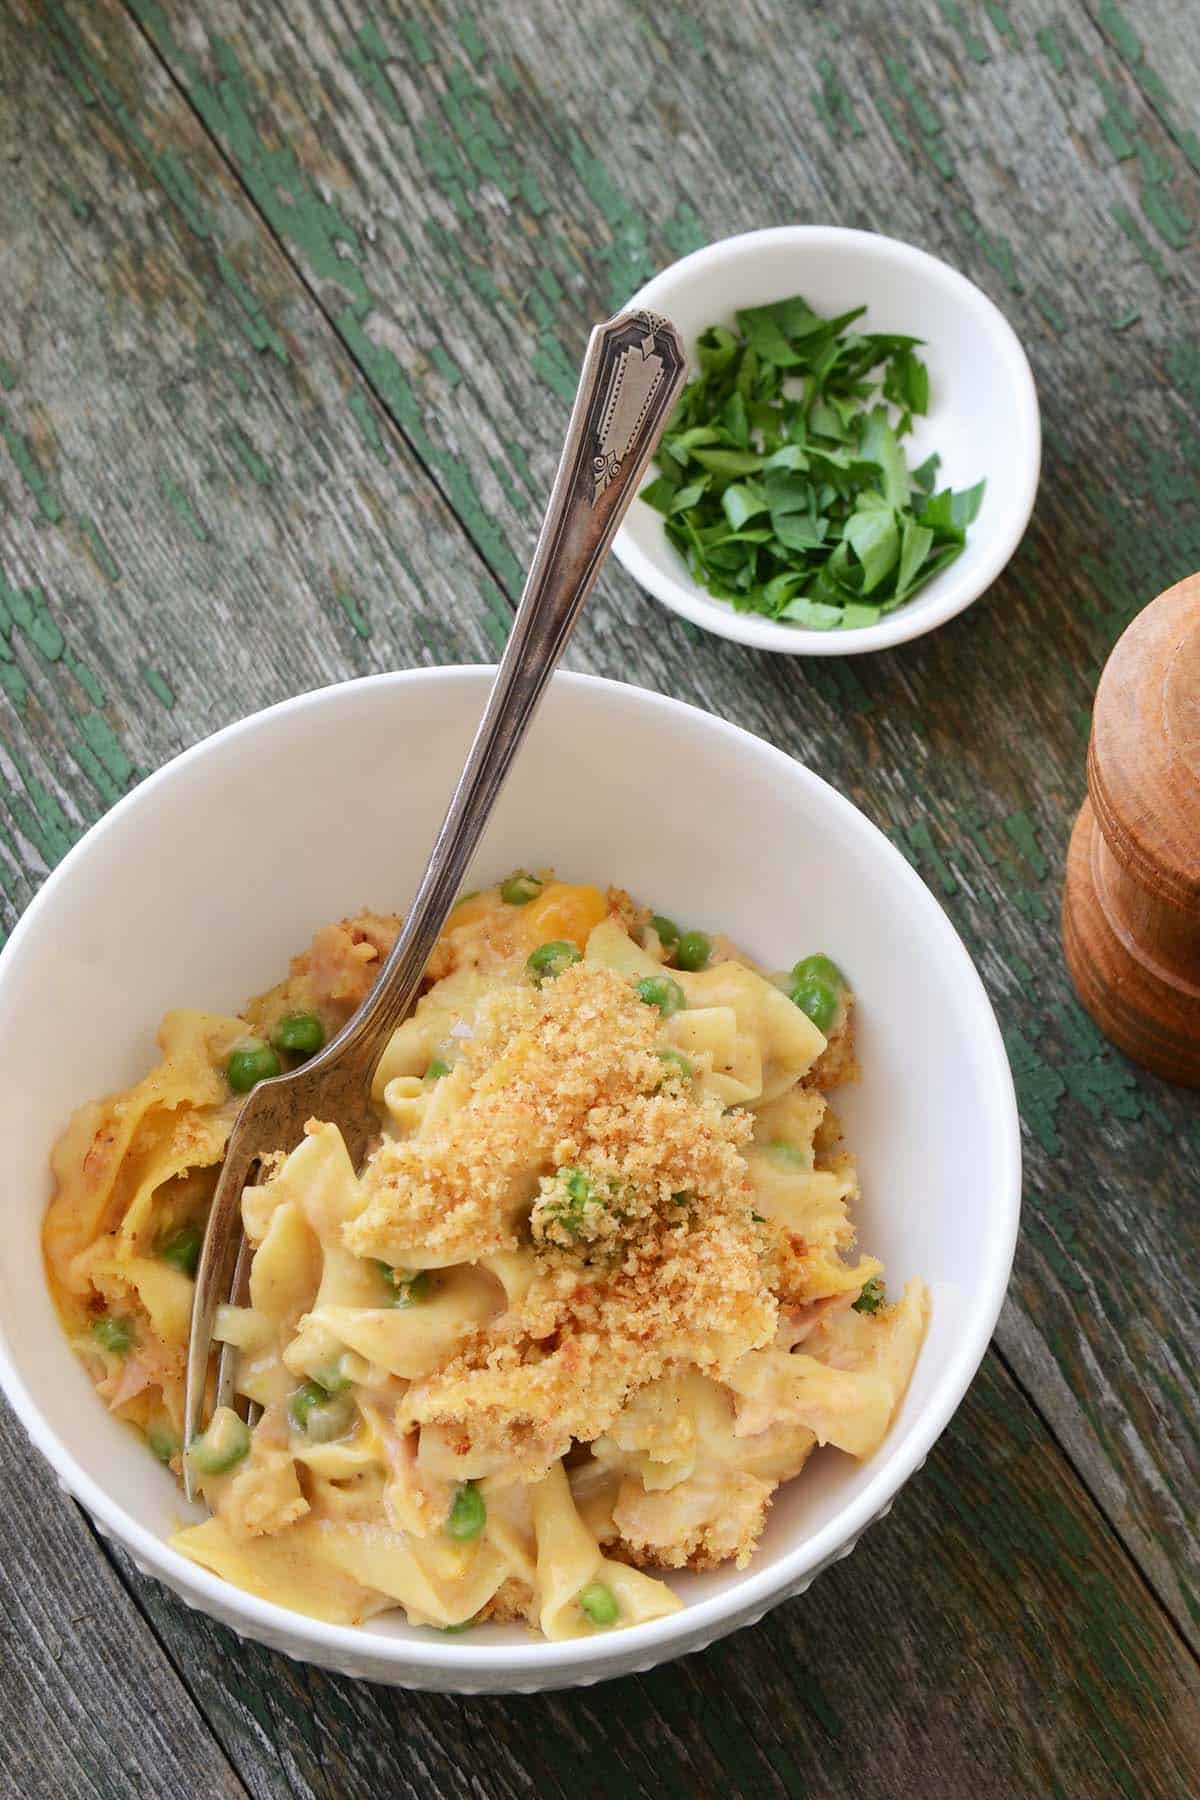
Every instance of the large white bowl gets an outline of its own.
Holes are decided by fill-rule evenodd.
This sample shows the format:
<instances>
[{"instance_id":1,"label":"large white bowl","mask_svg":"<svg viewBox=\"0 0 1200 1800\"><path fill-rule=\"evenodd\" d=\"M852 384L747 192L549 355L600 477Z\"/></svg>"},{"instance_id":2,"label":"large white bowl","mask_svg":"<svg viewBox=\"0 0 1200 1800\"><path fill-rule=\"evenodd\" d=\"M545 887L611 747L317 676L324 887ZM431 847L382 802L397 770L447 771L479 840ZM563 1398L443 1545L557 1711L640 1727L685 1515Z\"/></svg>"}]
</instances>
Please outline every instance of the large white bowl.
<instances>
[{"instance_id":1,"label":"large white bowl","mask_svg":"<svg viewBox=\"0 0 1200 1800\"><path fill-rule=\"evenodd\" d=\"M552 864L570 878L619 883L690 925L722 926L773 967L823 949L846 968L859 995L863 1081L838 1102L863 1175L862 1237L897 1285L919 1272L932 1286L932 1323L908 1395L883 1448L863 1465L826 1450L778 1498L750 1569L678 1579L686 1607L674 1617L580 1641L544 1643L515 1628L489 1627L451 1638L391 1621L353 1630L315 1622L237 1591L175 1553L163 1541L186 1511L173 1482L104 1409L60 1332L43 1277L39 1243L50 1147L74 1106L137 1077L148 1065L160 1013L183 1003L230 1009L274 980L317 925L364 905L404 908L486 698L488 669L427 670L368 678L287 701L216 734L147 779L86 835L45 883L0 957L0 1041L8 1046L0 1102L8 1213L0 1244L0 1379L33 1440L100 1527L192 1606L291 1655L374 1680L455 1691L530 1691L642 1670L753 1621L847 1551L923 1460L960 1401L988 1345L1008 1279L1019 1210L1019 1142L1012 1083L993 1013L965 950L925 885L874 826L824 782L784 754L717 718L642 690L571 674L556 677L483 845L475 874L490 880L518 865Z\"/></svg>"},{"instance_id":2,"label":"large white bowl","mask_svg":"<svg viewBox=\"0 0 1200 1800\"><path fill-rule=\"evenodd\" d=\"M1027 359L1013 329L993 302L961 273L914 246L870 232L827 226L788 226L757 231L723 240L680 259L645 285L628 304L664 313L680 328L694 362L694 342L711 323L733 324L736 311L802 294L816 310L832 316L864 303L868 310L855 330L910 334L926 340L921 355L930 370L931 405L904 443L910 466L917 466L935 449L942 457L937 486L969 487L986 477L984 501L960 556L915 597L871 626L823 632L735 610L694 584L681 557L666 538L660 514L635 499L614 542L614 553L634 579L670 608L707 630L762 649L812 655L846 655L882 649L922 635L962 611L992 583L1018 547L1032 510L1040 469L1040 421L1035 387Z\"/></svg>"}]
</instances>

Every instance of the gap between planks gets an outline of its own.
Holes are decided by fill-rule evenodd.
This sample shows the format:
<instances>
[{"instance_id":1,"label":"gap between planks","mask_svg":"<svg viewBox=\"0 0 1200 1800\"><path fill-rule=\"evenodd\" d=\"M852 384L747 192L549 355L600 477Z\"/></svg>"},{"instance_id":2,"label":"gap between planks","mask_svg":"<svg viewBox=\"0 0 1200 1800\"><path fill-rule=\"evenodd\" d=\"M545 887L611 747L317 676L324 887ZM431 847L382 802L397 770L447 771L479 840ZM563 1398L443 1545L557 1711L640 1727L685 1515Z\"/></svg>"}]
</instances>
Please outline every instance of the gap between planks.
<instances>
[{"instance_id":1,"label":"gap between planks","mask_svg":"<svg viewBox=\"0 0 1200 1800\"><path fill-rule=\"evenodd\" d=\"M1101 1528L1134 1573L1139 1585L1163 1617L1180 1648L1200 1673L1200 1655L1182 1628L1173 1610L1160 1593L1113 1520L1089 1478L1055 1428L1052 1418L1039 1404L1035 1395L1021 1378L1012 1362L1000 1347L995 1333L988 1346L1022 1398L1043 1427L1078 1483L1082 1493L1099 1519Z\"/></svg>"}]
</instances>

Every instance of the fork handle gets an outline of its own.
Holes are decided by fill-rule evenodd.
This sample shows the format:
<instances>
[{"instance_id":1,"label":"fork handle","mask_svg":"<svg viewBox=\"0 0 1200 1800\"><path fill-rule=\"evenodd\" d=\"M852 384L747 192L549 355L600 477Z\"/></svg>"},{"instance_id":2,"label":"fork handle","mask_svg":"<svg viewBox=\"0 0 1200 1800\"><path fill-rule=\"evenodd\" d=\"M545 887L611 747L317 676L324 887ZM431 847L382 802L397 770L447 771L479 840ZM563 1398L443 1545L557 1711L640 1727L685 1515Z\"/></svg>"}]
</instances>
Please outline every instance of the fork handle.
<instances>
[{"instance_id":1,"label":"fork handle","mask_svg":"<svg viewBox=\"0 0 1200 1800\"><path fill-rule=\"evenodd\" d=\"M622 518L656 448L685 377L687 361L679 331L667 319L642 311L618 315L592 331L560 462L515 622L466 763L400 934L368 999L347 1027L339 1050L355 1054L372 1072L392 1032L408 1013L426 966L513 761Z\"/></svg>"}]
</instances>

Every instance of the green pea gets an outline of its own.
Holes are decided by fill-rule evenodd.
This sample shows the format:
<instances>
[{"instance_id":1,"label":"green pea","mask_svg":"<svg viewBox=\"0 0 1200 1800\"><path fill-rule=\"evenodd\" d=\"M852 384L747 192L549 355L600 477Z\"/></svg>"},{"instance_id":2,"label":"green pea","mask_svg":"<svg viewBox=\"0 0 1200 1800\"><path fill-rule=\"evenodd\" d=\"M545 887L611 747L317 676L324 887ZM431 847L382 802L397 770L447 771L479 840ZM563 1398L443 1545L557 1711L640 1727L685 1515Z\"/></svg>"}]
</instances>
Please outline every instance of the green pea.
<instances>
[{"instance_id":1,"label":"green pea","mask_svg":"<svg viewBox=\"0 0 1200 1800\"><path fill-rule=\"evenodd\" d=\"M815 976L810 976L792 986L789 991L789 997L809 1018L820 1032L827 1034L834 1022L840 1005L840 989L822 978Z\"/></svg>"},{"instance_id":2,"label":"green pea","mask_svg":"<svg viewBox=\"0 0 1200 1800\"><path fill-rule=\"evenodd\" d=\"M781 1162L808 1170L811 1166L810 1154L800 1147L786 1140L774 1140L763 1146L767 1153Z\"/></svg>"},{"instance_id":3,"label":"green pea","mask_svg":"<svg viewBox=\"0 0 1200 1800\"><path fill-rule=\"evenodd\" d=\"M194 1224L186 1224L160 1242L158 1252L160 1259L190 1278L195 1277L202 1246L203 1236L200 1227Z\"/></svg>"},{"instance_id":4,"label":"green pea","mask_svg":"<svg viewBox=\"0 0 1200 1800\"><path fill-rule=\"evenodd\" d=\"M245 1421L230 1407L218 1407L204 1433L192 1443L187 1453L192 1465L203 1474L214 1475L226 1473L245 1458L251 1448L251 1433Z\"/></svg>"},{"instance_id":5,"label":"green pea","mask_svg":"<svg viewBox=\"0 0 1200 1800\"><path fill-rule=\"evenodd\" d=\"M234 1050L229 1057L226 1066L226 1078L232 1090L238 1093L247 1093L262 1080L279 1075L282 1069L278 1054L269 1046L257 1039Z\"/></svg>"},{"instance_id":6,"label":"green pea","mask_svg":"<svg viewBox=\"0 0 1200 1800\"><path fill-rule=\"evenodd\" d=\"M664 1081L672 1074L676 1074L683 1080L689 1083L694 1080L695 1072L692 1062L682 1052L670 1047L662 1047L657 1050L657 1055L667 1067L664 1074Z\"/></svg>"},{"instance_id":7,"label":"green pea","mask_svg":"<svg viewBox=\"0 0 1200 1800\"><path fill-rule=\"evenodd\" d=\"M310 1381L294 1393L289 1402L289 1415L293 1424L313 1442L326 1443L348 1435L355 1421L356 1409L352 1398L347 1393L331 1394L317 1381Z\"/></svg>"},{"instance_id":8,"label":"green pea","mask_svg":"<svg viewBox=\"0 0 1200 1800\"><path fill-rule=\"evenodd\" d=\"M352 1385L350 1377L343 1373L340 1358L337 1364L315 1371L312 1379L327 1396L341 1393Z\"/></svg>"},{"instance_id":9,"label":"green pea","mask_svg":"<svg viewBox=\"0 0 1200 1800\"><path fill-rule=\"evenodd\" d=\"M879 1311L882 1306L886 1305L886 1294L884 1284L879 1277L871 1277L865 1283L858 1297L852 1304L852 1309L861 1313L873 1314Z\"/></svg>"},{"instance_id":10,"label":"green pea","mask_svg":"<svg viewBox=\"0 0 1200 1800\"><path fill-rule=\"evenodd\" d=\"M664 951L670 953L680 941L680 931L678 926L670 919L662 915L653 915L648 923L655 932Z\"/></svg>"},{"instance_id":11,"label":"green pea","mask_svg":"<svg viewBox=\"0 0 1200 1800\"><path fill-rule=\"evenodd\" d=\"M839 967L826 955L818 953L804 958L793 967L792 976L793 982L798 984L815 977L837 988L846 986L845 978Z\"/></svg>"},{"instance_id":12,"label":"green pea","mask_svg":"<svg viewBox=\"0 0 1200 1800\"><path fill-rule=\"evenodd\" d=\"M326 1397L324 1389L315 1382L308 1382L293 1393L289 1402L289 1414L292 1421L301 1432L306 1429L308 1418L313 1407L322 1403Z\"/></svg>"},{"instance_id":13,"label":"green pea","mask_svg":"<svg viewBox=\"0 0 1200 1800\"><path fill-rule=\"evenodd\" d=\"M563 1191L562 1197L554 1200L548 1209L550 1214L567 1232L572 1239L577 1238L582 1230L589 1205L603 1205L603 1199L596 1191L586 1169L577 1165L560 1167L556 1174Z\"/></svg>"},{"instance_id":14,"label":"green pea","mask_svg":"<svg viewBox=\"0 0 1200 1800\"><path fill-rule=\"evenodd\" d=\"M156 1459L166 1465L177 1455L181 1447L177 1434L171 1428L161 1425L151 1425L146 1432L147 1445Z\"/></svg>"},{"instance_id":15,"label":"green pea","mask_svg":"<svg viewBox=\"0 0 1200 1800\"><path fill-rule=\"evenodd\" d=\"M304 1057L309 1057L322 1048L325 1042L325 1029L319 1017L314 1014L292 1014L281 1018L276 1027L272 1042L276 1049Z\"/></svg>"},{"instance_id":16,"label":"green pea","mask_svg":"<svg viewBox=\"0 0 1200 1800\"><path fill-rule=\"evenodd\" d=\"M430 1287L430 1279L426 1271L411 1271L395 1268L383 1261L378 1261L377 1266L388 1288L390 1305L397 1308L406 1308L428 1298Z\"/></svg>"},{"instance_id":17,"label":"green pea","mask_svg":"<svg viewBox=\"0 0 1200 1800\"><path fill-rule=\"evenodd\" d=\"M581 954L574 944L560 939L543 944L533 951L527 960L526 968L540 986L544 980L559 976L565 969L582 960Z\"/></svg>"},{"instance_id":18,"label":"green pea","mask_svg":"<svg viewBox=\"0 0 1200 1800\"><path fill-rule=\"evenodd\" d=\"M635 991L640 999L647 1004L657 1007L665 1019L686 1008L686 997L679 984L667 976L647 976L636 982Z\"/></svg>"},{"instance_id":19,"label":"green pea","mask_svg":"<svg viewBox=\"0 0 1200 1800\"><path fill-rule=\"evenodd\" d=\"M508 904L516 906L525 905L538 897L542 890L543 884L541 880L527 871L521 870L515 872L500 885L501 899Z\"/></svg>"},{"instance_id":20,"label":"green pea","mask_svg":"<svg viewBox=\"0 0 1200 1800\"><path fill-rule=\"evenodd\" d=\"M429 1062L422 1078L423 1082L427 1085L431 1085L450 1073L450 1065L440 1058L434 1058Z\"/></svg>"},{"instance_id":21,"label":"green pea","mask_svg":"<svg viewBox=\"0 0 1200 1800\"><path fill-rule=\"evenodd\" d=\"M92 1323L93 1334L105 1349L115 1354L126 1354L137 1339L132 1321L125 1318L106 1314Z\"/></svg>"},{"instance_id":22,"label":"green pea","mask_svg":"<svg viewBox=\"0 0 1200 1800\"><path fill-rule=\"evenodd\" d=\"M580 1607L592 1623L599 1628L613 1625L619 1617L619 1607L613 1592L606 1584L596 1581L588 1584L579 1592L578 1599Z\"/></svg>"},{"instance_id":23,"label":"green pea","mask_svg":"<svg viewBox=\"0 0 1200 1800\"><path fill-rule=\"evenodd\" d=\"M471 1629L475 1622L474 1616L465 1621L434 1628L444 1635L455 1635L463 1633Z\"/></svg>"},{"instance_id":24,"label":"green pea","mask_svg":"<svg viewBox=\"0 0 1200 1800\"><path fill-rule=\"evenodd\" d=\"M486 1505L475 1483L467 1482L458 1487L446 1521L445 1530L453 1539L465 1541L477 1537L484 1527L486 1520Z\"/></svg>"},{"instance_id":25,"label":"green pea","mask_svg":"<svg viewBox=\"0 0 1200 1800\"><path fill-rule=\"evenodd\" d=\"M703 970L708 964L712 950L712 943L707 934L697 930L685 932L679 939L675 952L675 960L679 967L685 971L696 972Z\"/></svg>"}]
</instances>

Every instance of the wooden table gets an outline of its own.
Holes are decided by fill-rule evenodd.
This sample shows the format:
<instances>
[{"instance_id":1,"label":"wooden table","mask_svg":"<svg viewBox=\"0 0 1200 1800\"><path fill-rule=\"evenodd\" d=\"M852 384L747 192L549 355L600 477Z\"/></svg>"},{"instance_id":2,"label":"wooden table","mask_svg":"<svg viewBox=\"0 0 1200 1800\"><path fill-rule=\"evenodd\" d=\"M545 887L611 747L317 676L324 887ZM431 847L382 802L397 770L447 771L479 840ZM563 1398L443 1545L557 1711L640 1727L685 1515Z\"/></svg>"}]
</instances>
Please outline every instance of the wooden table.
<instances>
[{"instance_id":1,"label":"wooden table","mask_svg":"<svg viewBox=\"0 0 1200 1800\"><path fill-rule=\"evenodd\" d=\"M63 1498L9 1416L0 1421L5 1673L0 1689L0 1784L21 1796L699 1795L1194 1796L1200 1789L1197 1105L1111 1053L1074 1002L1059 952L1057 912L1068 824L1081 796L1089 702L1105 653L1135 610L1200 563L1198 282L1200 11L1177 0L744 0L736 7L608 0L449 7L396 0L6 0L0 14L0 888L7 925L74 839L145 772L220 725L285 695L375 669L493 658L504 638L551 474L587 330L655 268L713 237L786 220L830 220L893 232L945 256L994 296L1027 344L1041 392L1048 443L1041 494L1026 544L986 600L899 653L844 660L772 659L686 628L610 567L573 641L570 664L678 694L766 736L829 777L893 837L940 898L980 964L1006 1034L1022 1102L1027 1168L1024 1230L997 1340L952 1428L859 1553L753 1630L646 1677L536 1700L463 1700L356 1686L240 1643L143 1577Z\"/></svg>"}]
</instances>

